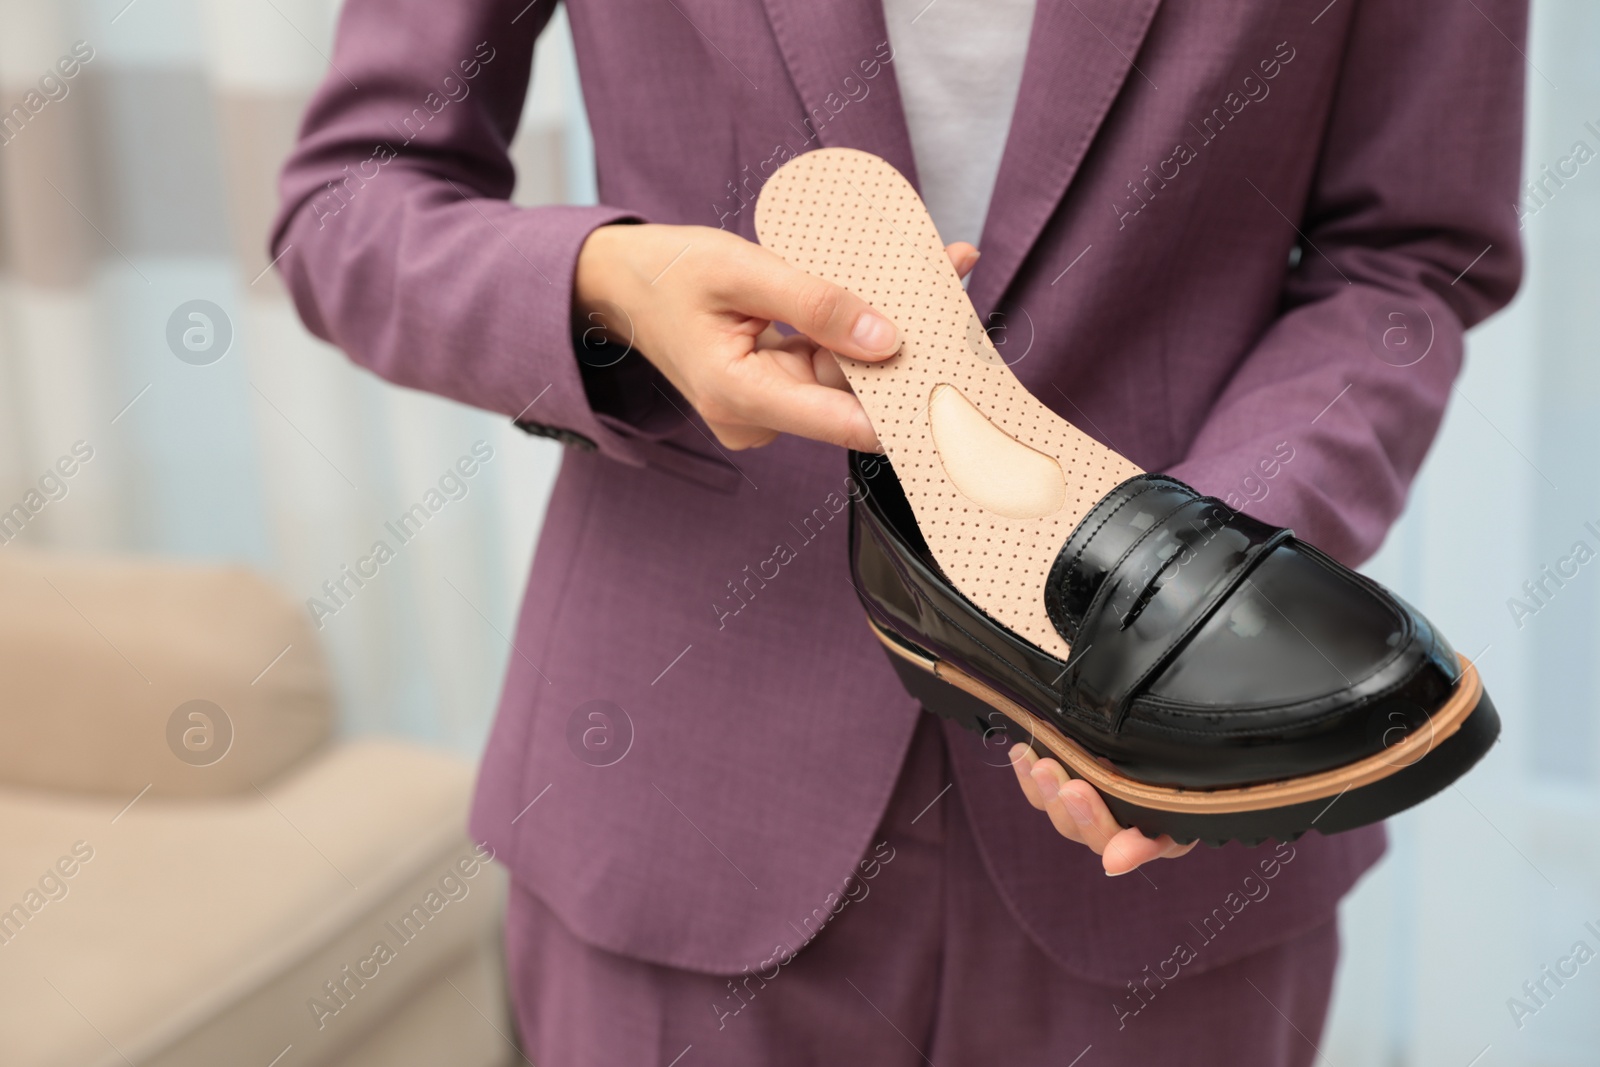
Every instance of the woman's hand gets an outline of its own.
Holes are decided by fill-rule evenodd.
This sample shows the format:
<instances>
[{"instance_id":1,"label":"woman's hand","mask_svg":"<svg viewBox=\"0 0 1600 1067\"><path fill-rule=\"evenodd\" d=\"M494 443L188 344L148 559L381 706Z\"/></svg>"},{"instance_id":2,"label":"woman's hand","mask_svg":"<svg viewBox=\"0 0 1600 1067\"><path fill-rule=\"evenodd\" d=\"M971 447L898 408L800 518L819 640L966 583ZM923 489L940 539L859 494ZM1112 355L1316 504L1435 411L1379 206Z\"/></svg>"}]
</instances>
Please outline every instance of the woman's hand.
<instances>
[{"instance_id":1,"label":"woman's hand","mask_svg":"<svg viewBox=\"0 0 1600 1067\"><path fill-rule=\"evenodd\" d=\"M1102 857L1105 874L1114 876L1124 874L1151 860L1177 857L1188 853L1195 844L1177 845L1169 835L1152 840L1136 829L1120 827L1095 788L1081 779L1070 779L1056 759L1038 757L1027 744L1017 744L1010 752L1011 761L1025 796L1033 807L1046 812L1057 831L1064 837L1087 846Z\"/></svg>"},{"instance_id":2,"label":"woman's hand","mask_svg":"<svg viewBox=\"0 0 1600 1067\"><path fill-rule=\"evenodd\" d=\"M613 340L637 348L695 408L727 449L759 448L785 432L864 451L878 451L880 447L867 417L831 353L868 361L889 358L901 345L896 325L850 291L792 267L774 253L733 234L710 227L618 224L596 228L579 252L574 287L574 310L580 329L599 327ZM957 243L947 250L963 276L979 258L971 244ZM783 322L800 332L787 338L773 327Z\"/></svg>"}]
</instances>

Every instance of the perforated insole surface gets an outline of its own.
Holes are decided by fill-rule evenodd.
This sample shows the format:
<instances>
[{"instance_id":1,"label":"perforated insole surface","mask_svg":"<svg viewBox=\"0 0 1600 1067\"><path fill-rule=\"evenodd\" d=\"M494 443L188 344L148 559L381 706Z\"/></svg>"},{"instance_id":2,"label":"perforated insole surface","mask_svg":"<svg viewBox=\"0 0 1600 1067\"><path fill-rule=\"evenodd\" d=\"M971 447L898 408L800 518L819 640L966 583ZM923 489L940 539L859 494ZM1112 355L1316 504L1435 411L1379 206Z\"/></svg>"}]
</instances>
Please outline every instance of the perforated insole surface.
<instances>
[{"instance_id":1,"label":"perforated insole surface","mask_svg":"<svg viewBox=\"0 0 1600 1067\"><path fill-rule=\"evenodd\" d=\"M760 242L798 268L846 287L892 318L904 341L898 355L878 364L838 359L899 477L928 546L950 582L994 619L1046 650L1064 658L1069 650L1045 613L1043 586L1056 555L1076 524L1108 491L1141 470L1119 454L1088 437L1032 396L1013 375L984 331L922 201L906 179L884 159L855 149L823 148L792 159L767 180L760 195L755 220ZM1049 483L1051 458L1059 468L1060 488Z\"/></svg>"}]
</instances>

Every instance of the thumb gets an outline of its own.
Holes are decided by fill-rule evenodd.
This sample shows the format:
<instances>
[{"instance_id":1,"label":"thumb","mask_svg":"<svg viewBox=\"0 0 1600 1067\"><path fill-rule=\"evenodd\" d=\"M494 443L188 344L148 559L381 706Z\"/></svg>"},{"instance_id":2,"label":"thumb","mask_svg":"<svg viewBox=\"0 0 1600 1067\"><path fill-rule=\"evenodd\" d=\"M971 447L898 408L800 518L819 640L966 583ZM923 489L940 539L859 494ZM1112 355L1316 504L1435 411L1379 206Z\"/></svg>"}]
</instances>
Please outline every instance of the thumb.
<instances>
[{"instance_id":1,"label":"thumb","mask_svg":"<svg viewBox=\"0 0 1600 1067\"><path fill-rule=\"evenodd\" d=\"M748 285L738 310L767 319L787 323L819 345L840 354L857 359L877 360L889 357L899 350L901 339L897 327L887 317L847 289L792 267L770 251L758 258L761 266L747 275Z\"/></svg>"},{"instance_id":2,"label":"thumb","mask_svg":"<svg viewBox=\"0 0 1600 1067\"><path fill-rule=\"evenodd\" d=\"M968 242L958 241L946 246L946 251L959 277L964 279L975 267L981 254L975 246Z\"/></svg>"}]
</instances>

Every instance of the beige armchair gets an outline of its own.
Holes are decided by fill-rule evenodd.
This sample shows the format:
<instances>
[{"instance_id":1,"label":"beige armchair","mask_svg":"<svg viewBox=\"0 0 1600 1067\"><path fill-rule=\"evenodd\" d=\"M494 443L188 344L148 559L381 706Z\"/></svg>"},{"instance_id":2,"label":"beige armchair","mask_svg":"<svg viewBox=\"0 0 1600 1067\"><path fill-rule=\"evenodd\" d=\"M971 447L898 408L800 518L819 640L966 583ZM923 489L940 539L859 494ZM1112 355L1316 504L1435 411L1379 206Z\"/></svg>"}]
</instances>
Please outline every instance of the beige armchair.
<instances>
[{"instance_id":1,"label":"beige armchair","mask_svg":"<svg viewBox=\"0 0 1600 1067\"><path fill-rule=\"evenodd\" d=\"M20 1067L301 1065L490 1067L521 1061L512 1045L498 938L505 891L502 874L464 834L473 769L458 758L397 741L336 739L329 677L305 613L247 570L32 553L12 545L0 548L0 1062Z\"/></svg>"}]
</instances>

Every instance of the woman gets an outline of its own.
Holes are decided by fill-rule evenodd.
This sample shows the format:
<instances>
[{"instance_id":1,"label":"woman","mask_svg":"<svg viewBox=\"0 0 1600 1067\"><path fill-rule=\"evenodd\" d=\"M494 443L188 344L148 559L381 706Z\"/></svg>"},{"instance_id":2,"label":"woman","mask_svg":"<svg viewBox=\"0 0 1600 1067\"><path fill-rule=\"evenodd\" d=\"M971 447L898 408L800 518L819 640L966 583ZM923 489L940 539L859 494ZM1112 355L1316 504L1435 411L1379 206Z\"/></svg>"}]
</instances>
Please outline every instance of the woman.
<instances>
[{"instance_id":1,"label":"woman","mask_svg":"<svg viewBox=\"0 0 1600 1067\"><path fill-rule=\"evenodd\" d=\"M822 348L867 361L896 351L898 329L886 315L752 243L755 195L782 162L816 146L851 146L881 155L917 183L987 326L1034 395L1147 470L1164 470L1354 562L1376 549L1437 429L1468 327L1509 301L1521 272L1513 212L1520 139L1524 4L1348 0L1334 4L1222 3L801 0L568 3L599 170L599 206L512 208L507 152L551 0L346 0L332 65L285 172L273 249L308 327L384 377L499 412L569 446L542 532L471 825L513 875L506 950L528 1056L542 1064L818 1062L1304 1064L1313 1061L1337 959L1336 902L1383 849L1378 828L1262 849L1187 850L1118 827L1098 797L1046 759L1031 766L918 712L862 623L845 564L845 446L872 448L872 428ZM1427 359L1401 367L1387 344L1394 328L1428 332Z\"/></svg>"}]
</instances>

